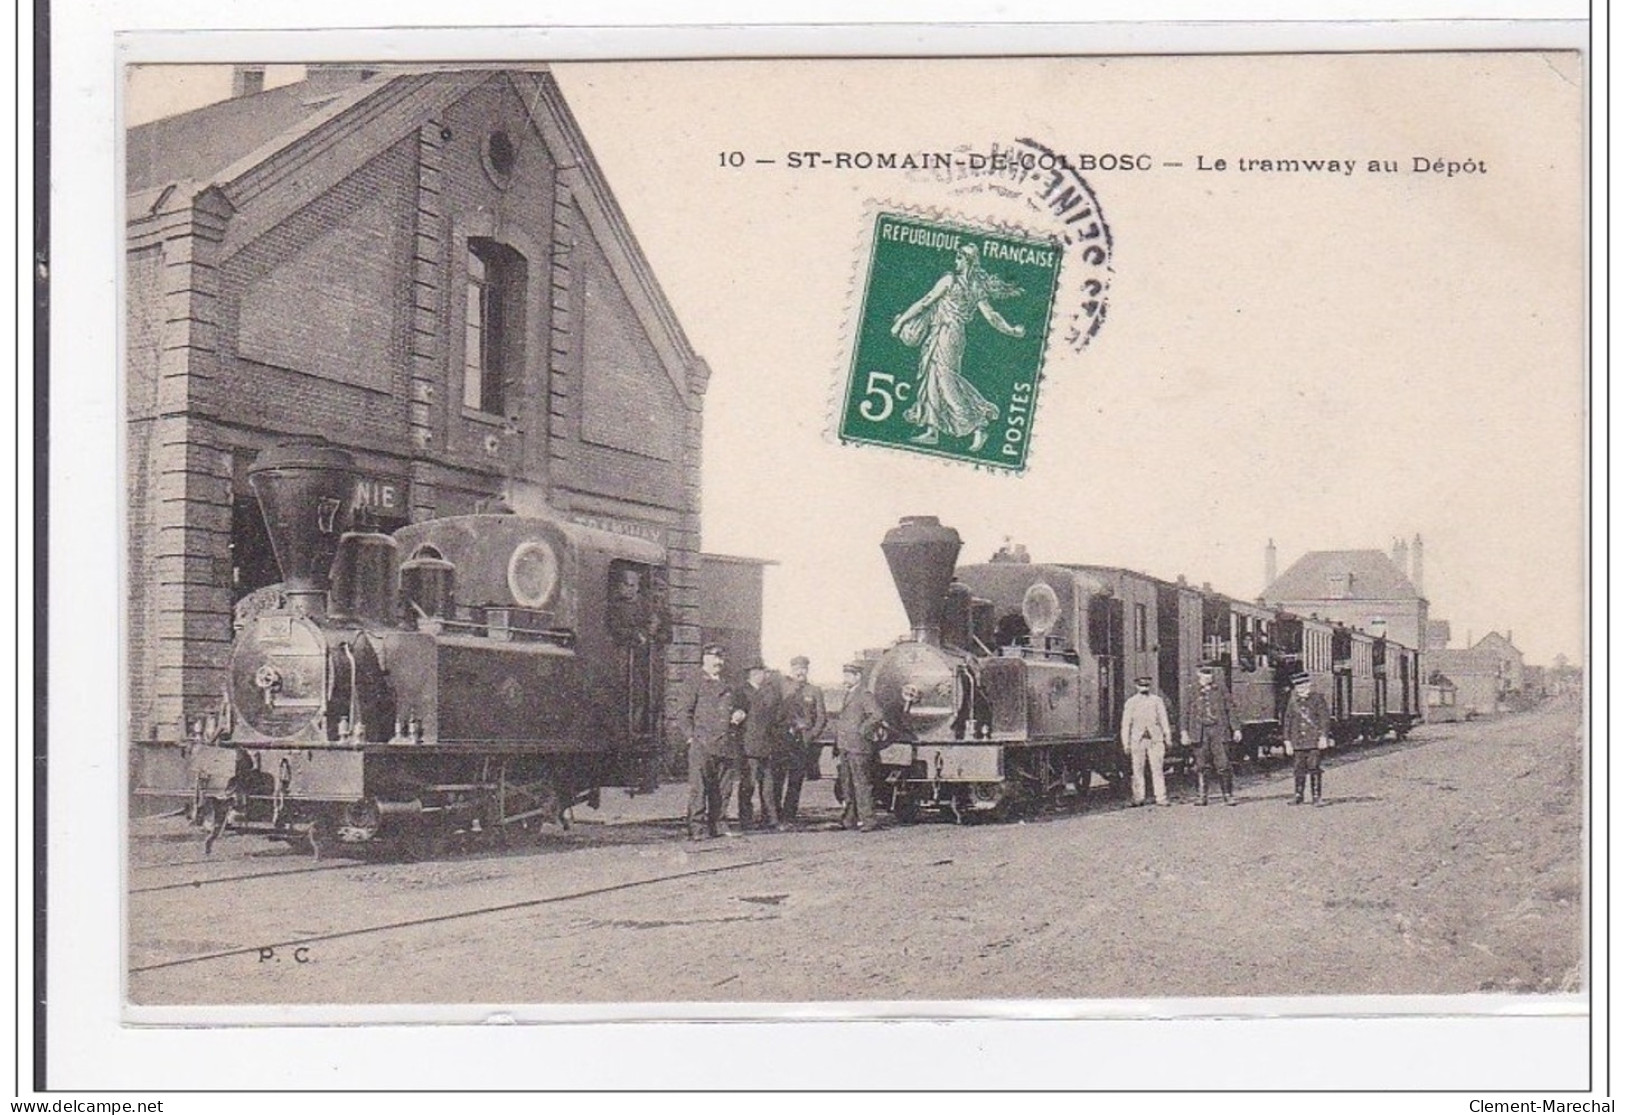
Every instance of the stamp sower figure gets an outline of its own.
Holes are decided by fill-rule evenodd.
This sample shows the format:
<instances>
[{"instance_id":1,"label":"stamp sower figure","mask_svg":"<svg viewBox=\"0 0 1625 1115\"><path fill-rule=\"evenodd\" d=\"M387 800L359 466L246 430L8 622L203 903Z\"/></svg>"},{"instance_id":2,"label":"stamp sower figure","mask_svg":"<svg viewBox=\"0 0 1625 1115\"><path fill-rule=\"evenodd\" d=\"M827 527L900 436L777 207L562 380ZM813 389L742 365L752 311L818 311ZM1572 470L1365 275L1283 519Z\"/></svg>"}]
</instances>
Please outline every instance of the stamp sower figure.
<instances>
[{"instance_id":1,"label":"stamp sower figure","mask_svg":"<svg viewBox=\"0 0 1625 1115\"><path fill-rule=\"evenodd\" d=\"M1165 702L1161 696L1152 692L1152 678L1139 676L1135 682L1136 692L1126 700L1123 711L1120 734L1123 750L1131 761L1132 806L1144 806L1146 797L1145 768L1149 762L1155 802L1161 806L1169 806L1163 766L1168 742L1172 734Z\"/></svg>"},{"instance_id":2,"label":"stamp sower figure","mask_svg":"<svg viewBox=\"0 0 1625 1115\"><path fill-rule=\"evenodd\" d=\"M979 451L986 443L988 426L998 418L999 412L961 372L967 328L978 313L998 332L1017 339L1025 336L1025 326L1008 322L991 306L991 300L1013 297L1022 293L1021 288L987 272L981 267L979 250L973 245L963 245L955 254L953 272L942 275L930 291L896 317L890 331L907 345L920 345L917 399L903 415L908 423L926 428L910 440L920 444L936 445L943 431L954 437L972 436L970 452Z\"/></svg>"},{"instance_id":3,"label":"stamp sower figure","mask_svg":"<svg viewBox=\"0 0 1625 1115\"><path fill-rule=\"evenodd\" d=\"M743 756L739 784L739 819L742 830L752 824L756 802L759 797L764 825L775 829L781 825L774 789L775 784L774 767L782 733L782 693L779 685L769 678L765 664L752 663L747 673L747 686L742 695L746 710L743 733Z\"/></svg>"},{"instance_id":4,"label":"stamp sower figure","mask_svg":"<svg viewBox=\"0 0 1625 1115\"><path fill-rule=\"evenodd\" d=\"M796 820L803 782L819 779L820 737L829 720L822 689L808 682L810 662L804 655L791 658L790 677L785 690L785 739L787 744L786 767L780 774L784 781L780 810L781 819L788 822Z\"/></svg>"},{"instance_id":5,"label":"stamp sower figure","mask_svg":"<svg viewBox=\"0 0 1625 1115\"><path fill-rule=\"evenodd\" d=\"M1303 804L1306 776L1310 785L1313 803L1318 806L1322 803L1321 751L1329 748L1330 713L1324 697L1310 688L1311 679L1309 673L1299 672L1292 676L1292 689L1283 715L1286 752L1294 757L1294 798L1291 804Z\"/></svg>"},{"instance_id":6,"label":"stamp sower figure","mask_svg":"<svg viewBox=\"0 0 1625 1115\"><path fill-rule=\"evenodd\" d=\"M701 673L687 683L679 695L678 716L688 749L689 797L687 819L689 839L717 836L724 821L724 805L732 789L737 759L736 727L745 719L745 712L734 689L722 678L723 647L713 644L703 648Z\"/></svg>"},{"instance_id":7,"label":"stamp sower figure","mask_svg":"<svg viewBox=\"0 0 1625 1115\"><path fill-rule=\"evenodd\" d=\"M874 696L862 684L862 665L849 662L843 669L843 680L847 688L844 702L836 718L835 748L838 759L838 772L844 805L841 828L867 832L874 827L874 805L871 778L872 766L878 747L884 716Z\"/></svg>"},{"instance_id":8,"label":"stamp sower figure","mask_svg":"<svg viewBox=\"0 0 1625 1115\"><path fill-rule=\"evenodd\" d=\"M1208 805L1208 771L1214 772L1220 780L1224 803L1234 806L1233 777L1228 744L1241 741L1241 734L1228 691L1216 681L1213 667L1204 664L1197 669L1198 685L1186 707L1184 718L1184 744L1194 746L1198 781L1199 805Z\"/></svg>"}]
</instances>

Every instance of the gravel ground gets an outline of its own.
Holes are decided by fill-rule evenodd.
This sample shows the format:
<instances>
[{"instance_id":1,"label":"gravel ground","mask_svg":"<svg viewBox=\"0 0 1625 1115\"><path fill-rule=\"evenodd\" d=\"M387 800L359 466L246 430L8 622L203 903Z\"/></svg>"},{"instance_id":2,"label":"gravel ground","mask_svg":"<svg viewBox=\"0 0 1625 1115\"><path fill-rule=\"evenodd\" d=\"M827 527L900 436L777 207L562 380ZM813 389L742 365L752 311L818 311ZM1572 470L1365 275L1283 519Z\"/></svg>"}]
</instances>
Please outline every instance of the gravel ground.
<instances>
[{"instance_id":1,"label":"gravel ground","mask_svg":"<svg viewBox=\"0 0 1625 1115\"><path fill-rule=\"evenodd\" d=\"M1243 774L1237 807L1191 808L1189 785L1174 780L1175 808L1129 810L1096 789L1085 807L1005 825L928 822L864 835L823 829L838 815L828 780L813 784L801 831L690 843L681 838L682 786L634 799L606 793L603 809L527 848L474 850L429 864L356 859L314 863L296 850L246 837L226 838L206 862L196 833L176 818L137 821L129 877L130 1000L136 1004L895 1000L1578 991L1584 984L1584 761L1578 704L1565 700L1505 719L1421 728L1406 741L1335 752L1325 776L1328 806L1292 808L1290 767Z\"/></svg>"}]
</instances>

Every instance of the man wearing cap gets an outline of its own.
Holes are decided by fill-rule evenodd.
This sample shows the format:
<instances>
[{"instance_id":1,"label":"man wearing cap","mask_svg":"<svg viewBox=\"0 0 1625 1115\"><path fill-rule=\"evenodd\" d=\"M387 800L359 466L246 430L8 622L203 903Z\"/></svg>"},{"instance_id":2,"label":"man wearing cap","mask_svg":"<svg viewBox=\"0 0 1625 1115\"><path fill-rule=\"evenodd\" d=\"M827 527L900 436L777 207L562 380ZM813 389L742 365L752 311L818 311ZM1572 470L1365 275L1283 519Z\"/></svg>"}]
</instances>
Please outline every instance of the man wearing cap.
<instances>
[{"instance_id":1,"label":"man wearing cap","mask_svg":"<svg viewBox=\"0 0 1625 1115\"><path fill-rule=\"evenodd\" d=\"M1283 714L1283 731L1287 754L1294 756L1294 797L1292 804L1303 804L1306 776L1310 786L1313 804L1322 805L1321 751L1329 748L1330 713L1324 696L1310 688L1311 678L1307 672L1297 672L1291 679L1292 689Z\"/></svg>"},{"instance_id":2,"label":"man wearing cap","mask_svg":"<svg viewBox=\"0 0 1625 1115\"><path fill-rule=\"evenodd\" d=\"M724 649L714 643L703 648L701 673L687 682L678 694L678 718L688 749L689 795L687 821L689 839L717 836L724 821L725 801L730 794L738 763L736 728L745 718L745 708L732 687L723 679Z\"/></svg>"},{"instance_id":3,"label":"man wearing cap","mask_svg":"<svg viewBox=\"0 0 1625 1115\"><path fill-rule=\"evenodd\" d=\"M743 731L743 760L740 773L738 806L741 829L750 827L753 821L756 802L760 799L762 822L765 827L777 829L781 823L774 789L775 779L774 773L776 753L781 746L783 705L781 689L768 675L766 665L756 661L747 670L747 687L742 695L746 710Z\"/></svg>"},{"instance_id":4,"label":"man wearing cap","mask_svg":"<svg viewBox=\"0 0 1625 1115\"><path fill-rule=\"evenodd\" d=\"M846 686L845 700L836 718L835 750L838 758L838 772L844 805L841 828L866 832L874 828L874 806L871 776L873 762L878 750L884 715L876 699L862 683L863 666L854 662L843 666L843 681Z\"/></svg>"},{"instance_id":5,"label":"man wearing cap","mask_svg":"<svg viewBox=\"0 0 1625 1115\"><path fill-rule=\"evenodd\" d=\"M1136 692L1126 700L1122 713L1120 734L1122 749L1131 762L1132 805L1136 808L1145 804L1145 768L1149 762L1154 799L1159 806L1169 806L1163 765L1171 731L1166 706L1161 696L1152 692L1152 678L1143 675L1135 680Z\"/></svg>"},{"instance_id":6,"label":"man wearing cap","mask_svg":"<svg viewBox=\"0 0 1625 1115\"><path fill-rule=\"evenodd\" d=\"M829 720L822 689L808 682L810 662L804 655L791 658L790 678L786 681L784 702L785 747L783 767L776 772L783 781L779 815L784 822L795 821L803 782L819 779L819 760L822 749L820 738Z\"/></svg>"},{"instance_id":7,"label":"man wearing cap","mask_svg":"<svg viewBox=\"0 0 1625 1115\"><path fill-rule=\"evenodd\" d=\"M1208 772L1213 772L1219 779L1225 804L1234 806L1233 779L1229 750L1229 743L1241 740L1240 726L1235 717L1229 693L1222 684L1217 683L1212 665L1201 665L1197 671L1198 686L1186 706L1183 729L1184 746L1194 747L1198 781L1199 805L1208 805Z\"/></svg>"}]
</instances>

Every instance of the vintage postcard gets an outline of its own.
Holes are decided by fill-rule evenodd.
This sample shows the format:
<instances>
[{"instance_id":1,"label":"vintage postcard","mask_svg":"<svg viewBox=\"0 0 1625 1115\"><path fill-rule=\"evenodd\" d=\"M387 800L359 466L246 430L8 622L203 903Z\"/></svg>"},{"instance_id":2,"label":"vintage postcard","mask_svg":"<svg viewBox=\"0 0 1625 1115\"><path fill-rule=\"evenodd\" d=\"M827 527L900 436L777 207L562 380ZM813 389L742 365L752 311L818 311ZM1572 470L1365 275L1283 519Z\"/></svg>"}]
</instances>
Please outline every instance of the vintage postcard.
<instances>
[{"instance_id":1,"label":"vintage postcard","mask_svg":"<svg viewBox=\"0 0 1625 1115\"><path fill-rule=\"evenodd\" d=\"M1366 1011L1584 1010L1587 996L1584 77L1577 51L1365 54L564 62L133 65L124 72L121 430L125 474L126 1019L143 1023L332 1017L319 1011L502 1004L518 1018L755 1017L816 1003L838 1015L974 1013L992 1003L1069 1017L1157 1002L1290 1013L1333 998Z\"/></svg>"}]
</instances>

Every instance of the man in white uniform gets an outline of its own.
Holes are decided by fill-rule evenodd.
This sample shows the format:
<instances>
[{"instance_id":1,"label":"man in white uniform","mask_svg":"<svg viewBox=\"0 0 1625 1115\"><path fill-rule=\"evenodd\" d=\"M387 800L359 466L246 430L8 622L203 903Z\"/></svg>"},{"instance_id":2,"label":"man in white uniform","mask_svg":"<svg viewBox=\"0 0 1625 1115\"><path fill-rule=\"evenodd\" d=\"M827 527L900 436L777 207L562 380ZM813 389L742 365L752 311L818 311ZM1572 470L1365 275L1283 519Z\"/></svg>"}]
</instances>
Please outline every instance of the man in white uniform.
<instances>
[{"instance_id":1,"label":"man in white uniform","mask_svg":"<svg viewBox=\"0 0 1625 1115\"><path fill-rule=\"evenodd\" d=\"M1121 723L1121 743L1132 764L1131 782L1133 799L1132 804L1137 807L1145 804L1145 767L1149 762L1155 800L1160 807L1169 805L1163 766L1166 749L1171 733L1166 705L1161 696L1151 692L1151 677L1138 677L1135 682L1136 691L1125 703Z\"/></svg>"}]
</instances>

